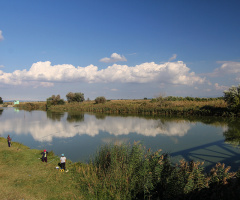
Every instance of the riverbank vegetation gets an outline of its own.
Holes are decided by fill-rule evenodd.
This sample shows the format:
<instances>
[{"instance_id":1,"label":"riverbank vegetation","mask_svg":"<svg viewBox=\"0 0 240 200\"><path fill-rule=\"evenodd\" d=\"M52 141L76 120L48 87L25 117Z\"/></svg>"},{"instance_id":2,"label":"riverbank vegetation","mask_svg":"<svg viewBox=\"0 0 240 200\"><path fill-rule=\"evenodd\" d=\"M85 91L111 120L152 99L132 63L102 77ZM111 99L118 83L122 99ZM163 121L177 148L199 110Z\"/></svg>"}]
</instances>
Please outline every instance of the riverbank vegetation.
<instances>
[{"instance_id":1,"label":"riverbank vegetation","mask_svg":"<svg viewBox=\"0 0 240 200\"><path fill-rule=\"evenodd\" d=\"M229 172L231 168L219 163L209 172L205 172L201 162L187 162L183 160L176 165L172 165L169 156L161 153L161 150L154 152L147 150L140 144L136 143L132 145L112 145L102 146L92 159L91 163L83 163L79 162L75 163L67 162L68 173L59 171L55 168L59 158L51 152L48 157L48 163L42 163L39 158L41 150L35 150L14 142L11 148L7 147L7 143L5 138L0 138L0 171L1 197L5 199L112 199L161 199L165 200L178 199L238 199L240 183L239 172Z\"/></svg>"},{"instance_id":2,"label":"riverbank vegetation","mask_svg":"<svg viewBox=\"0 0 240 200\"><path fill-rule=\"evenodd\" d=\"M200 99L201 98L175 98L173 101L173 98L169 97L165 98L141 100L107 100L102 103L94 101L73 102L69 103L67 102L63 105L56 105L46 106L46 102L27 102L16 105L19 109L34 110L47 110L58 112L69 112L73 111L86 112L102 113L115 114L129 114L152 115L167 115L190 116L238 116L240 113L232 110L228 109L227 104L222 98L212 98L208 99L204 98Z\"/></svg>"},{"instance_id":3,"label":"riverbank vegetation","mask_svg":"<svg viewBox=\"0 0 240 200\"><path fill-rule=\"evenodd\" d=\"M232 86L228 91L224 91L224 96L216 98L182 97L166 96L168 97L159 96L155 98L149 99L145 98L136 100L108 100L103 96L98 97L92 101L88 98L85 102L84 93L74 93L70 92L66 95L67 101L60 98L60 95L52 95L51 97L47 98L46 102L23 102L14 106L20 109L31 110L45 110L65 112L74 111L115 114L130 114L153 115L164 115L193 116L204 116L239 117L240 115L240 84L238 87Z\"/></svg>"}]
</instances>

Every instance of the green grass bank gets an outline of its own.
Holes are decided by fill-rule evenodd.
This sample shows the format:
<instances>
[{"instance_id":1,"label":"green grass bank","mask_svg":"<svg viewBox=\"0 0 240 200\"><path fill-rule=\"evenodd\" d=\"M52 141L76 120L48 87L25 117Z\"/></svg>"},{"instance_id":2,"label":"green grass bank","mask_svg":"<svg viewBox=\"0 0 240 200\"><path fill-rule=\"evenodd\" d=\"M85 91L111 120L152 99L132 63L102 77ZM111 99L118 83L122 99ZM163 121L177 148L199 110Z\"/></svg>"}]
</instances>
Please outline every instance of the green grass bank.
<instances>
[{"instance_id":1,"label":"green grass bank","mask_svg":"<svg viewBox=\"0 0 240 200\"><path fill-rule=\"evenodd\" d=\"M205 172L201 162L188 162L182 161L173 166L167 154L161 154L161 150L154 152L147 150L140 144L136 143L132 145L110 145L102 146L95 155L90 163L72 163L69 160L67 164L68 173L59 171L55 169L59 158L51 152L48 157L48 164L40 162L40 150L30 149L23 145L14 142L11 148L7 147L7 142L5 138L0 138L0 177L1 199L26 199L24 200L33 199L94 199L108 200L123 199L157 199L166 200L177 199L181 200L190 199L239 199L240 193L240 172L231 172L229 167L219 163L209 172Z\"/></svg>"},{"instance_id":2,"label":"green grass bank","mask_svg":"<svg viewBox=\"0 0 240 200\"><path fill-rule=\"evenodd\" d=\"M1 190L0 199L5 200L37 200L46 199L50 200L57 199L55 200L68 199L84 199L77 187L77 183L74 179L73 175L70 171L67 173L56 170L56 166L58 166L59 158L50 151L48 158L48 163L43 163L39 158L41 157L40 150L31 149L21 144L14 142L10 148L8 147L6 138L0 138L0 186ZM67 166L71 167L71 162L68 161Z\"/></svg>"}]
</instances>

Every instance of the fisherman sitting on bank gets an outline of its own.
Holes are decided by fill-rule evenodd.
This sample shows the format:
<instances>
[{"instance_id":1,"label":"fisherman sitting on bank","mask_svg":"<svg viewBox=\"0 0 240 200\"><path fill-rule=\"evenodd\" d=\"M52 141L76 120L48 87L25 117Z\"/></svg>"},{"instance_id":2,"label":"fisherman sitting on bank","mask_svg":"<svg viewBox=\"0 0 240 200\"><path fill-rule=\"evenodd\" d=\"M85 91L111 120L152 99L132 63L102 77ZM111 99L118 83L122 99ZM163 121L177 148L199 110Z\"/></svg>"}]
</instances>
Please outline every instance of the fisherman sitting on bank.
<instances>
[{"instance_id":1,"label":"fisherman sitting on bank","mask_svg":"<svg viewBox=\"0 0 240 200\"><path fill-rule=\"evenodd\" d=\"M48 151L47 153L46 149L41 153L42 155L42 162L46 162L47 164L47 157Z\"/></svg>"}]
</instances>

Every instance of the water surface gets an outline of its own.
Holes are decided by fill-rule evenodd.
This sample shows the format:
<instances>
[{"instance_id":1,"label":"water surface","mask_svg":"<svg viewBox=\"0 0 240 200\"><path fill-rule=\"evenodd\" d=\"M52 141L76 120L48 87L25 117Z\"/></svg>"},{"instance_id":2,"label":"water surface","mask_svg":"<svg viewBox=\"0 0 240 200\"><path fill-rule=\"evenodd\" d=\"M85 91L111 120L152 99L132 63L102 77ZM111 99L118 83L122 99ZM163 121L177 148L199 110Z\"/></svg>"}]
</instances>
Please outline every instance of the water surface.
<instances>
[{"instance_id":1,"label":"water surface","mask_svg":"<svg viewBox=\"0 0 240 200\"><path fill-rule=\"evenodd\" d=\"M233 170L237 170L239 165L240 159L239 160L240 151L238 144L240 136L240 128L237 121L218 118L180 118L158 117L128 116L122 116L82 113L56 113L41 111L20 111L14 108L5 108L0 114L0 135L6 138L9 133L14 140L35 149L45 149L54 151L57 155L65 154L67 158L73 161L87 162L92 155L97 151L100 146L109 143L115 143L119 144L124 143L131 144L135 141L141 142L146 148L150 148L154 151L161 149L163 153L170 153L172 162L178 162L180 159L204 161L206 169L210 168L218 162L223 162L228 165L231 165Z\"/></svg>"}]
</instances>

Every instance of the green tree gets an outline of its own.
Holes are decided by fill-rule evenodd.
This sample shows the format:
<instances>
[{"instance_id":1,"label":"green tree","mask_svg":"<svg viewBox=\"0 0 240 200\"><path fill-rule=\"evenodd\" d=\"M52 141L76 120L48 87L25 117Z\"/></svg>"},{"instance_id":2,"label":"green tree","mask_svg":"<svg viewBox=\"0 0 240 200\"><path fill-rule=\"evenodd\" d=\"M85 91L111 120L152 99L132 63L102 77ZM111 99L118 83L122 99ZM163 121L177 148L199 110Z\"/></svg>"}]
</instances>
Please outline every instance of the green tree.
<instances>
[{"instance_id":1,"label":"green tree","mask_svg":"<svg viewBox=\"0 0 240 200\"><path fill-rule=\"evenodd\" d=\"M53 95L47 99L47 105L48 107L52 105L64 105L65 103L65 101L59 97L61 96L59 95L55 95L57 96Z\"/></svg>"},{"instance_id":2,"label":"green tree","mask_svg":"<svg viewBox=\"0 0 240 200\"><path fill-rule=\"evenodd\" d=\"M99 96L101 97L97 97L95 100L95 101L97 104L100 103L105 103L106 102L106 98L103 96Z\"/></svg>"},{"instance_id":3,"label":"green tree","mask_svg":"<svg viewBox=\"0 0 240 200\"><path fill-rule=\"evenodd\" d=\"M84 94L82 93L75 93L69 92L66 96L68 103L75 102L82 102L86 99L84 99Z\"/></svg>"},{"instance_id":4,"label":"green tree","mask_svg":"<svg viewBox=\"0 0 240 200\"><path fill-rule=\"evenodd\" d=\"M237 109L237 111L240 107L240 84L238 87L234 86L230 87L228 91L224 91L224 101L227 102L229 108L232 109Z\"/></svg>"},{"instance_id":5,"label":"green tree","mask_svg":"<svg viewBox=\"0 0 240 200\"><path fill-rule=\"evenodd\" d=\"M68 103L74 102L73 101L75 95L73 94L75 93L70 92L66 95L66 96Z\"/></svg>"},{"instance_id":6,"label":"green tree","mask_svg":"<svg viewBox=\"0 0 240 200\"><path fill-rule=\"evenodd\" d=\"M0 99L0 104L3 104L3 101L1 96Z\"/></svg>"},{"instance_id":7,"label":"green tree","mask_svg":"<svg viewBox=\"0 0 240 200\"><path fill-rule=\"evenodd\" d=\"M75 98L74 98L76 102L81 102L85 101L84 96L84 94L82 93L75 93Z\"/></svg>"}]
</instances>

